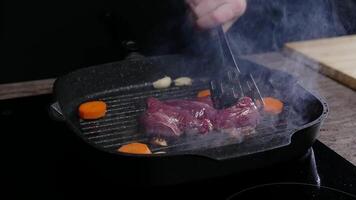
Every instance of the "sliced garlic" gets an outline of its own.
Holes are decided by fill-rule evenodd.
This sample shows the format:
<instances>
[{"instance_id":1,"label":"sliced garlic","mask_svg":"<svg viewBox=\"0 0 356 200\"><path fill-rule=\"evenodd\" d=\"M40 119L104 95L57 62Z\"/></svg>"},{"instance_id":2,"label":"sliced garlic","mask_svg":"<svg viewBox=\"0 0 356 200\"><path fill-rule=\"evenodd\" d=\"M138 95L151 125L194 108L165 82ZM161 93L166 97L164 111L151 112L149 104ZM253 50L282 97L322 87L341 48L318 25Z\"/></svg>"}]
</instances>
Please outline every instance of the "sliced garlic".
<instances>
[{"instance_id":1,"label":"sliced garlic","mask_svg":"<svg viewBox=\"0 0 356 200\"><path fill-rule=\"evenodd\" d=\"M164 147L168 146L168 145L165 139L161 138L153 138L152 143L153 144L160 146L164 146Z\"/></svg>"},{"instance_id":2,"label":"sliced garlic","mask_svg":"<svg viewBox=\"0 0 356 200\"><path fill-rule=\"evenodd\" d=\"M170 87L171 83L172 83L172 79L170 77L166 76L165 77L154 82L153 83L153 87L156 89L162 89Z\"/></svg>"},{"instance_id":3,"label":"sliced garlic","mask_svg":"<svg viewBox=\"0 0 356 200\"><path fill-rule=\"evenodd\" d=\"M182 77L178 78L174 80L175 86L188 86L192 85L192 79L188 77Z\"/></svg>"}]
</instances>

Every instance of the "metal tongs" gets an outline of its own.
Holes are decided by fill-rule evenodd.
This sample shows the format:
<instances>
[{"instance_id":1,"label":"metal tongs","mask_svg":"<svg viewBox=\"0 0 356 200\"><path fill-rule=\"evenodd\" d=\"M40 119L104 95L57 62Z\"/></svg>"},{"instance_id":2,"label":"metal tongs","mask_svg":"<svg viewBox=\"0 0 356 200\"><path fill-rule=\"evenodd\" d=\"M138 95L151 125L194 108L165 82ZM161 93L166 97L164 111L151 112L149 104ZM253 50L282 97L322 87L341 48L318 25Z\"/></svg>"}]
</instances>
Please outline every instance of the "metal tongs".
<instances>
[{"instance_id":1,"label":"metal tongs","mask_svg":"<svg viewBox=\"0 0 356 200\"><path fill-rule=\"evenodd\" d=\"M247 96L251 98L256 104L259 100L260 102L258 103L263 105L263 100L259 89L252 74L242 74L240 69L232 52L228 36L223 30L221 26L216 29L218 39L221 46L222 54L222 65L219 69L219 74L218 72L217 77L210 82L210 87L213 104L216 109L221 109L232 106L235 103L242 97Z\"/></svg>"}]
</instances>

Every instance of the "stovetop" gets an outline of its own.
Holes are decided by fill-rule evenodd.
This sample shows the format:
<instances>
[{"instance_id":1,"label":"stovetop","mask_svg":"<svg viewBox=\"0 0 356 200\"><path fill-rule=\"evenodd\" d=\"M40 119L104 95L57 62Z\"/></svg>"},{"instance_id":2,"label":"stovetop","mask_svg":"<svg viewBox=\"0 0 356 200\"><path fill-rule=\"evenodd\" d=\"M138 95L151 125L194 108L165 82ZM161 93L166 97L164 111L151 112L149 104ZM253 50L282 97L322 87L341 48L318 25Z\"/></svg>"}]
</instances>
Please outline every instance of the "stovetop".
<instances>
[{"instance_id":1,"label":"stovetop","mask_svg":"<svg viewBox=\"0 0 356 200\"><path fill-rule=\"evenodd\" d=\"M280 199L332 199L354 199L356 195L356 167L323 144L317 141L305 156L299 159L268 168L232 175L225 177L171 186L151 188L139 188L125 187L125 183L106 177L101 177L93 172L86 174L80 173L82 165L78 165L77 152L81 150L77 143L77 139L63 123L54 121L49 118L48 109L51 102L51 95L43 95L34 97L0 101L0 114L2 145L6 148L5 161L5 177L6 185L13 194L40 195L50 195L51 199L57 197L94 197L115 196L119 199L127 199L128 194L132 200L142 195L146 198L165 199L191 199L195 198L202 199L253 199L257 197Z\"/></svg>"}]
</instances>

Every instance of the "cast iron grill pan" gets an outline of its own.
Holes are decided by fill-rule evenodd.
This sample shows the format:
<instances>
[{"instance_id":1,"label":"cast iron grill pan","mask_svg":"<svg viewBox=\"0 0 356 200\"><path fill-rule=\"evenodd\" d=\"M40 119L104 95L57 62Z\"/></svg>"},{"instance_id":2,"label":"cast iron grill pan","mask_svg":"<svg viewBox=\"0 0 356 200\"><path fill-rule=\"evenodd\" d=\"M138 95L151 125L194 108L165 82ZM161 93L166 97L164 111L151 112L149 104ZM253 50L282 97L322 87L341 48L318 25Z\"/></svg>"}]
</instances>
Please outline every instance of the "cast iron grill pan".
<instances>
[{"instance_id":1,"label":"cast iron grill pan","mask_svg":"<svg viewBox=\"0 0 356 200\"><path fill-rule=\"evenodd\" d=\"M149 97L155 97L161 100L172 99L194 98L198 91L209 88L209 81L212 76L209 64L194 60L188 60L179 56L165 56L140 60L125 61L86 68L76 71L57 79L54 89L60 110L68 125L79 137L98 149L115 154L121 154L117 150L121 145L133 142L141 142L149 144L149 139L140 129L138 122L138 117L145 109L145 100ZM285 73L270 70L258 65L245 61L241 61L242 70L253 74L262 93L268 94L283 100L286 106L282 114L276 118L263 118L253 134L247 135L243 140L230 137L221 133L210 133L206 135L197 135L193 137L183 137L169 143L167 147L150 145L152 153L164 152L166 153L148 156L195 155L203 156L219 160L250 155L275 149L291 144L293 135L300 133L311 131L309 135L303 136L306 141L305 145L300 145L304 150L312 144L315 139L318 129L327 112L326 105L320 98L310 93L298 84L293 77ZM104 118L92 121L84 121L78 118L77 108L80 104L91 100L104 100L108 105L108 112ZM159 90L153 88L151 82L165 75L169 75L173 78L184 76L192 77L194 81L192 86L180 87L171 86L170 88ZM309 120L302 123L291 125L288 121L290 110ZM304 108L294 108L299 102L304 102Z\"/></svg>"}]
</instances>

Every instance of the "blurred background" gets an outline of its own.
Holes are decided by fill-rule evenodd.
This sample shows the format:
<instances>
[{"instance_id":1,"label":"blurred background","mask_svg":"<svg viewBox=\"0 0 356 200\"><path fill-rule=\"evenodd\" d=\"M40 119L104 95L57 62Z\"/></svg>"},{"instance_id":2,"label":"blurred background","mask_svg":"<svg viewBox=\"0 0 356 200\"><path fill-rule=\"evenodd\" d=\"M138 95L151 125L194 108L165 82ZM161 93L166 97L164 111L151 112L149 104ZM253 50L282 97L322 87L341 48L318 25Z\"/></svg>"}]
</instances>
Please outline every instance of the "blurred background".
<instances>
[{"instance_id":1,"label":"blurred background","mask_svg":"<svg viewBox=\"0 0 356 200\"><path fill-rule=\"evenodd\" d=\"M124 1L105 0L101 1L25 1L19 2L4 0L1 7L1 53L0 65L2 69L0 76L0 83L5 83L56 77L76 69L123 59L128 52L122 48L121 41L134 40L139 44L141 53L148 56L167 54L181 53L194 43L194 27L190 24L186 7L183 0L160 0L142 1L138 0ZM285 42L351 34L356 32L356 0L249 0L247 11L228 32L233 40L234 52L240 55L279 50Z\"/></svg>"}]
</instances>

